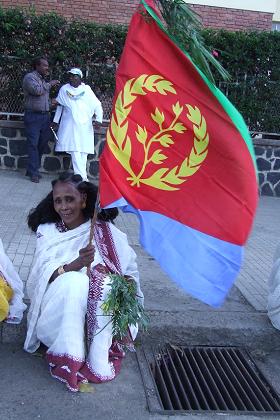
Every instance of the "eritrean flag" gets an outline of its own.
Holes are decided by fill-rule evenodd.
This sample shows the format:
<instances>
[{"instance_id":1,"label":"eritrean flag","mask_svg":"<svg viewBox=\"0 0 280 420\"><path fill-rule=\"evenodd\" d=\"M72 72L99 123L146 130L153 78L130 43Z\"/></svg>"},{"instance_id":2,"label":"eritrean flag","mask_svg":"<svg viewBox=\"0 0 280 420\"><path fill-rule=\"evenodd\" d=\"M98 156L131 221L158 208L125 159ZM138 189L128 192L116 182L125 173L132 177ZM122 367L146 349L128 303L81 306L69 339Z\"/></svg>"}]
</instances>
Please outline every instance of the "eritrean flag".
<instances>
[{"instance_id":1,"label":"eritrean flag","mask_svg":"<svg viewBox=\"0 0 280 420\"><path fill-rule=\"evenodd\" d=\"M141 1L142 8L135 13L132 19L117 74L115 98L106 144L100 160L100 187L101 207L122 207L125 212L136 213L140 222L140 241L143 247L158 261L162 268L176 283L193 296L213 306L220 306L240 270L244 246L251 229L257 204L257 189L256 170L252 143L244 119L218 88L213 85L193 63L190 57L169 38L155 12L153 2Z\"/></svg>"}]
</instances>

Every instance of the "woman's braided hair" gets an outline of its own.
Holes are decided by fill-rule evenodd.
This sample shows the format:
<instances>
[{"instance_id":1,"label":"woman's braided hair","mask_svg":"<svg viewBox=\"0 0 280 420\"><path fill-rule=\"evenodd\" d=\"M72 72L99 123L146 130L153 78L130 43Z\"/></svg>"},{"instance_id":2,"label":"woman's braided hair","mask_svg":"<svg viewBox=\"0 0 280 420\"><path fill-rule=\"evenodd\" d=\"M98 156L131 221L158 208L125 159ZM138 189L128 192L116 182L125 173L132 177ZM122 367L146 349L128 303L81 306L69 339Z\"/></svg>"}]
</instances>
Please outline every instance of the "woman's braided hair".
<instances>
[{"instance_id":1,"label":"woman's braided hair","mask_svg":"<svg viewBox=\"0 0 280 420\"><path fill-rule=\"evenodd\" d=\"M68 182L74 185L80 193L85 193L87 197L85 209L82 209L85 219L88 220L93 217L98 190L96 186L90 182L83 181L82 176L64 172L55 180L52 181L52 187L54 187L57 182ZM51 191L36 207L30 211L27 220L29 228L35 232L40 224L51 223L55 223L60 221L60 217L54 208L53 199L53 191ZM110 209L102 209L98 214L97 219L104 221L113 221L118 215L118 208L112 208Z\"/></svg>"}]
</instances>

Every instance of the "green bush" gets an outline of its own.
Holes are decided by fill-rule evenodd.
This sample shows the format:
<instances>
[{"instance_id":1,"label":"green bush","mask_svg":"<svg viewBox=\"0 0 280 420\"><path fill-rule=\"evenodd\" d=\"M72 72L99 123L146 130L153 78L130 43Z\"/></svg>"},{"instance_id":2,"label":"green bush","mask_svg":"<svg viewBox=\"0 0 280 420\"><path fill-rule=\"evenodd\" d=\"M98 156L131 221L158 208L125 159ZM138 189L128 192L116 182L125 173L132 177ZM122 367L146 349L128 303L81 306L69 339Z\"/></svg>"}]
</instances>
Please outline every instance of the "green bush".
<instances>
[{"instance_id":1,"label":"green bush","mask_svg":"<svg viewBox=\"0 0 280 420\"><path fill-rule=\"evenodd\" d=\"M230 72L232 79L230 83L220 83L221 88L240 111L244 117L251 130L274 132L280 132L279 116L280 102L280 32L239 32L204 30L204 37L207 44L219 53L219 59L226 69Z\"/></svg>"},{"instance_id":2,"label":"green bush","mask_svg":"<svg viewBox=\"0 0 280 420\"><path fill-rule=\"evenodd\" d=\"M85 73L87 82L92 85L97 93L107 93L112 96L115 82L114 71L106 66L106 58L114 56L119 60L123 47L127 30L126 26L112 25L102 25L85 21L69 21L53 13L42 15L36 15L32 9L28 12L18 9L0 9L0 77L5 73L5 86L9 85L5 96L17 95L18 101L22 101L20 94L20 85L22 76L30 67L30 62L33 57L40 55L47 55L52 68L52 77L65 81L65 71L72 66L80 66ZM204 30L203 33L206 44L212 49L218 51L218 58L231 75L233 79L228 83L216 82L243 115L251 130L280 132L278 115L280 92L280 32L239 32ZM3 89L1 85L0 101L3 109Z\"/></svg>"},{"instance_id":3,"label":"green bush","mask_svg":"<svg viewBox=\"0 0 280 420\"><path fill-rule=\"evenodd\" d=\"M47 56L53 70L51 76L65 81L65 70L75 66L81 67L87 76L87 82L94 85L102 92L114 90L114 72L106 66L106 58L114 56L118 60L122 51L127 31L126 26L114 25L102 25L84 21L69 21L53 13L38 16L34 13L27 13L20 9L9 9L5 10L0 8L0 45L1 67L9 62L11 66L20 66L23 73L30 69L31 59L41 55ZM18 57L14 62L11 57Z\"/></svg>"}]
</instances>

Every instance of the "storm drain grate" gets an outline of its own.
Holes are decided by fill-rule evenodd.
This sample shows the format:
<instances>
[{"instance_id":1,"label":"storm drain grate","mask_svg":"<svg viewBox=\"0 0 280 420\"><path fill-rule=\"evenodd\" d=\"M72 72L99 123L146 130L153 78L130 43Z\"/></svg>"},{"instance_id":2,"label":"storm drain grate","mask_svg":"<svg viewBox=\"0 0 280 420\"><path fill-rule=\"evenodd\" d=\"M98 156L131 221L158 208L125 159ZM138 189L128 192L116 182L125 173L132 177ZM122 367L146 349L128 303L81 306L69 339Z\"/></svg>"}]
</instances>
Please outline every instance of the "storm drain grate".
<instances>
[{"instance_id":1,"label":"storm drain grate","mask_svg":"<svg viewBox=\"0 0 280 420\"><path fill-rule=\"evenodd\" d=\"M149 364L156 386L163 410L176 411L204 412L209 411L247 413L260 413L273 414L280 413L280 398L263 376L246 350L230 347L185 347L169 346L153 353Z\"/></svg>"}]
</instances>

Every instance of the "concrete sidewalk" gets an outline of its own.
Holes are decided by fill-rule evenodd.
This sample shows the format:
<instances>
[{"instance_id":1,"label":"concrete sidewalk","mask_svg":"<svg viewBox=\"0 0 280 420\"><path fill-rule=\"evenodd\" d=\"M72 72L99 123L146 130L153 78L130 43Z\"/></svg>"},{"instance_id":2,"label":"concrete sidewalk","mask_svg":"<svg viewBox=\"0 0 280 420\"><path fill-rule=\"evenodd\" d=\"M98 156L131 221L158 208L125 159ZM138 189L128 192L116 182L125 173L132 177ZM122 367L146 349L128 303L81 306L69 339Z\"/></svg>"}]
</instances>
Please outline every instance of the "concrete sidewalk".
<instances>
[{"instance_id":1,"label":"concrete sidewalk","mask_svg":"<svg viewBox=\"0 0 280 420\"><path fill-rule=\"evenodd\" d=\"M148 334L142 334L141 341L146 345L170 342L187 345L233 345L246 346L258 355L262 361L266 361L266 372L280 393L280 387L275 378L279 378L280 354L280 334L271 327L265 312L267 293L267 280L271 268L273 253L280 236L278 217L280 209L280 199L262 196L254 227L246 248L245 261L239 276L223 307L215 310L185 294L174 285L161 270L156 262L140 247L138 239L138 222L135 216L121 213L117 221L118 227L128 235L129 241L137 253L142 285L145 296L145 306L151 318L151 322ZM164 417L150 414L147 410L144 390L134 353L126 358L120 377L111 383L94 386L94 394L73 395L66 391L62 385L49 377L44 360L24 353L21 349L25 331L25 322L18 327L5 324L1 325L0 348L1 377L0 384L0 419L15 419L66 419L76 417L83 420L102 416L106 419L156 419ZM7 253L18 270L22 279L26 281L33 260L35 245L35 235L30 232L26 224L27 213L50 191L51 176L45 176L39 184L32 183L19 172L2 171L0 173L0 235ZM209 417L200 415L200 419ZM226 416L230 419L235 416Z\"/></svg>"},{"instance_id":2,"label":"concrete sidewalk","mask_svg":"<svg viewBox=\"0 0 280 420\"><path fill-rule=\"evenodd\" d=\"M0 236L3 241L7 254L13 262L24 282L27 278L32 264L36 241L35 235L31 233L26 224L26 218L29 210L39 202L50 190L50 183L53 177L45 175L39 184L32 183L19 172L2 171L0 173L0 199L1 205ZM267 298L267 281L271 269L273 254L280 237L279 213L280 209L280 199L272 197L261 197L253 229L246 247L244 264L237 280L236 285L248 302L258 311L265 311ZM130 242L134 247L139 248L138 231L138 219L133 215L120 213L117 223L118 227L127 234Z\"/></svg>"},{"instance_id":3,"label":"concrete sidewalk","mask_svg":"<svg viewBox=\"0 0 280 420\"><path fill-rule=\"evenodd\" d=\"M249 238L245 251L245 258L242 269L236 283L236 285L243 295L254 308L259 311L266 311L267 297L268 293L267 282L272 267L273 257L276 247L280 239L280 225L279 221L280 207L280 198L268 197L264 196L260 198L257 213L255 220L253 229Z\"/></svg>"}]
</instances>

